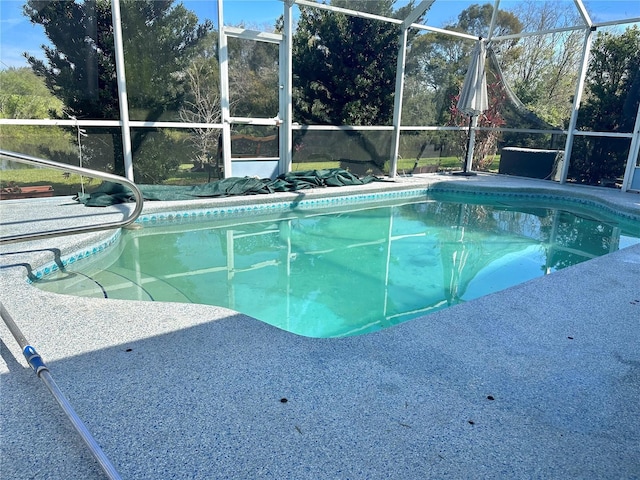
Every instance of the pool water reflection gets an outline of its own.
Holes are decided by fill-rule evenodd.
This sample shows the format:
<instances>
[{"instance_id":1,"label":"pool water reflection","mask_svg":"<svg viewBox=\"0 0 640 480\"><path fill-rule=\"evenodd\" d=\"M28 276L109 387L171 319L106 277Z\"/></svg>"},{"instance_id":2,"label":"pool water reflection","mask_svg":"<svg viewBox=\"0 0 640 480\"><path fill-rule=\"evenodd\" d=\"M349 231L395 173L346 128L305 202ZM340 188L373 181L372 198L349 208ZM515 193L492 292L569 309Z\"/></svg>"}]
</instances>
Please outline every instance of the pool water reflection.
<instances>
[{"instance_id":1,"label":"pool water reflection","mask_svg":"<svg viewBox=\"0 0 640 480\"><path fill-rule=\"evenodd\" d=\"M209 304L231 308L293 333L315 337L332 337L367 333L500 290L639 242L640 226L597 216L594 212L576 211L498 200L478 204L463 198L443 198L366 207L334 213L304 211L300 216L289 212L274 217L216 221L168 224L123 232L117 246L36 282L37 287L58 293L149 301L171 301Z\"/></svg>"}]
</instances>

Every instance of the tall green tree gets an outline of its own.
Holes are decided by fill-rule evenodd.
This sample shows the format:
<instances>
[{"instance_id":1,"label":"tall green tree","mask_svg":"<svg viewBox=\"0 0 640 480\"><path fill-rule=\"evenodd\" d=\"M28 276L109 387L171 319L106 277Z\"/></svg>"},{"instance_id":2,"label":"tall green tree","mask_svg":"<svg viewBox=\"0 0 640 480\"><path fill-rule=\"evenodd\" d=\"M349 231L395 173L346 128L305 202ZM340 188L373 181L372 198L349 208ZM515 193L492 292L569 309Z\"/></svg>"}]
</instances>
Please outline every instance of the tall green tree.
<instances>
[{"instance_id":1,"label":"tall green tree","mask_svg":"<svg viewBox=\"0 0 640 480\"><path fill-rule=\"evenodd\" d=\"M142 109L140 120L155 120L160 119L177 120L177 113L187 90L187 85L184 72L196 58L203 57L212 58L212 43L215 39L212 22L207 20L200 24L196 14L173 0L126 0L121 2L122 27L129 102L132 109Z\"/></svg>"},{"instance_id":2,"label":"tall green tree","mask_svg":"<svg viewBox=\"0 0 640 480\"><path fill-rule=\"evenodd\" d=\"M53 47L43 46L45 60L26 55L28 62L36 73L44 78L48 87L65 104L65 115L78 118L105 119L119 118L119 108L115 70L115 56L110 0L67 1L63 0L28 0L23 10L33 23L42 25ZM210 22L199 24L196 16L181 5L173 5L173 0L121 0L125 57L125 68L127 75L129 102L137 119L158 120L171 111L175 118L185 93L185 78L183 72L192 57L198 53L201 41L212 29ZM134 132L132 143L137 178L157 181L168 174L180 162L165 155L159 155L158 136L154 135L153 148L143 148L147 135L156 133L146 129ZM122 140L118 129L87 131L90 135L86 142L87 160L104 160L117 173L123 173ZM111 148L104 148L104 133L111 138Z\"/></svg>"},{"instance_id":3,"label":"tall green tree","mask_svg":"<svg viewBox=\"0 0 640 480\"><path fill-rule=\"evenodd\" d=\"M293 39L295 120L311 124L357 125L389 125L392 120L396 65L398 52L399 28L395 24L337 13L301 5L297 30ZM369 12L384 16L401 18L413 8L413 2L399 9L394 9L395 0L354 1L332 0L331 5L353 9L364 8Z\"/></svg>"},{"instance_id":4,"label":"tall green tree","mask_svg":"<svg viewBox=\"0 0 640 480\"><path fill-rule=\"evenodd\" d=\"M42 46L45 59L41 60L31 55L25 55L34 72L43 78L52 93L62 101L65 107L66 115L80 118L107 119L119 118L117 87L115 80L113 33L111 25L111 7L108 1L95 1L81 2L65 1L29 0L24 7L24 12L32 23L42 25L48 38L54 46Z\"/></svg>"},{"instance_id":5,"label":"tall green tree","mask_svg":"<svg viewBox=\"0 0 640 480\"><path fill-rule=\"evenodd\" d=\"M397 25L386 22L342 14L300 5L300 16L293 41L294 87L294 120L307 124L358 125L390 125L393 117L395 80L400 31ZM396 0L332 0L331 5L394 18L405 18L414 7L413 1L400 8L395 8ZM381 167L388 156L390 137L380 136L374 141L368 136L358 132L351 132L347 135L369 156L369 160ZM415 33L408 39L410 44Z\"/></svg>"},{"instance_id":6,"label":"tall green tree","mask_svg":"<svg viewBox=\"0 0 640 480\"><path fill-rule=\"evenodd\" d=\"M577 127L582 130L613 132L632 132L640 100L640 30L636 25L619 34L608 31L598 33L592 45L589 68L586 79L585 100L580 109ZM575 140L569 175L578 181L593 184L599 183L606 179L613 179L623 175L629 148L629 141L625 139L615 139L603 137L597 137L586 140Z\"/></svg>"}]
</instances>

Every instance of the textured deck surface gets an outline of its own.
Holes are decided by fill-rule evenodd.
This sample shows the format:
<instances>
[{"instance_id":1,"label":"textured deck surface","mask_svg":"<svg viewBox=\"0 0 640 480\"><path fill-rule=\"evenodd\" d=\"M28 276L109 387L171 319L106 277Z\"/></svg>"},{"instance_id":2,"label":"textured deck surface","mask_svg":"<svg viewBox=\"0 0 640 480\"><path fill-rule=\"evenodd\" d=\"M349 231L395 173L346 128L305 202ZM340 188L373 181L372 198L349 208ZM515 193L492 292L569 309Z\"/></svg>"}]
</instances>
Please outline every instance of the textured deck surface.
<instances>
[{"instance_id":1,"label":"textured deck surface","mask_svg":"<svg viewBox=\"0 0 640 480\"><path fill-rule=\"evenodd\" d=\"M0 300L47 363L54 378L124 479L365 479L486 478L629 479L640 477L640 245L631 247L526 283L374 334L341 339L314 339L295 336L229 310L206 306L76 298L39 291L26 283L27 273L55 257L101 237L93 234L1 246ZM13 338L0 321L1 478L99 479L102 473L42 383L27 366ZM467 178L427 175L363 187L358 191L448 183L450 188L564 192L640 215L640 195L554 184L549 182L481 175ZM46 217L61 217L61 198L2 202L2 235L54 226ZM66 200L64 223L120 219L130 206L90 209ZM330 189L305 195L345 194L354 189ZM158 211L166 206L148 203L144 212ZM232 204L244 199L217 200ZM272 200L251 197L250 202Z\"/></svg>"}]
</instances>

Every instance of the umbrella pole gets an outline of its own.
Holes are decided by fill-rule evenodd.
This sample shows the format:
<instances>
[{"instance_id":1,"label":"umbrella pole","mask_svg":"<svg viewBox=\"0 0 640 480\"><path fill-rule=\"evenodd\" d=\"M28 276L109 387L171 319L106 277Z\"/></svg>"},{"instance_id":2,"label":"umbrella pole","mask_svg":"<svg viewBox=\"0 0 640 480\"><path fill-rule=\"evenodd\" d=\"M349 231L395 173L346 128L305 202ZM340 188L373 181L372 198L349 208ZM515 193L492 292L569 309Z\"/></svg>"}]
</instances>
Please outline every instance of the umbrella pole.
<instances>
[{"instance_id":1,"label":"umbrella pole","mask_svg":"<svg viewBox=\"0 0 640 480\"><path fill-rule=\"evenodd\" d=\"M453 175L464 176L474 176L477 174L471 170L472 164L473 150L473 146L475 139L475 132L473 128L474 115L470 115L469 117L468 138L467 147L466 149L463 170L459 172L453 172Z\"/></svg>"},{"instance_id":2,"label":"umbrella pole","mask_svg":"<svg viewBox=\"0 0 640 480\"><path fill-rule=\"evenodd\" d=\"M36 374L45 384L91 452L100 465L104 472L110 480L120 480L121 478L113 465L104 453L84 424L73 409L70 403L56 384L43 360L33 347L28 342L18 327L1 302L0 303L0 316L19 345L28 363L32 368Z\"/></svg>"},{"instance_id":3,"label":"umbrella pole","mask_svg":"<svg viewBox=\"0 0 640 480\"><path fill-rule=\"evenodd\" d=\"M473 131L472 129L473 119L473 115L469 116L468 139L465 160L463 171L464 173L468 173L470 169L470 166L472 162L472 154L471 150L472 142L472 135Z\"/></svg>"}]
</instances>

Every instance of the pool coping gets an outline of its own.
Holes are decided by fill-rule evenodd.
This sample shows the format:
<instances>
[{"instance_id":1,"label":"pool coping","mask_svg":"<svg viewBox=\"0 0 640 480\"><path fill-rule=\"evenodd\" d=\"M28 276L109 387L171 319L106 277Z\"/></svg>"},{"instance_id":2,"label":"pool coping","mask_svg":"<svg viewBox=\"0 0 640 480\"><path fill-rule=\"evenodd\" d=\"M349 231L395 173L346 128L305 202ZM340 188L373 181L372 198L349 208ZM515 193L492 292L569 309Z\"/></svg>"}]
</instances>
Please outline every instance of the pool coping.
<instances>
[{"instance_id":1,"label":"pool coping","mask_svg":"<svg viewBox=\"0 0 640 480\"><path fill-rule=\"evenodd\" d=\"M69 237L64 248L48 239L3 247L1 280L2 302L51 367L52 373L124 478L424 478L517 477L576 478L634 477L640 473L638 431L640 381L637 375L640 307L640 246L632 247L378 333L343 340L308 339L291 335L229 310L209 306L83 299L37 291L25 282L25 266L50 261L56 247L64 253L105 238L103 233ZM38 380L30 372L4 325L0 325L2 344L2 472L43 471L56 478L100 478L99 472ZM427 174L366 186L251 197L251 203L286 202L423 187L449 191L495 190L521 194L563 195L640 215L640 195L489 175L461 179ZM240 206L248 197L184 202L146 203L143 214L207 205ZM124 216L128 207L121 207L100 214L106 218ZM35 423L41 434L35 437L23 426ZM0 204L4 224L7 220L6 204ZM204 351L202 338L213 339ZM72 206L81 216L87 211Z\"/></svg>"}]
</instances>

